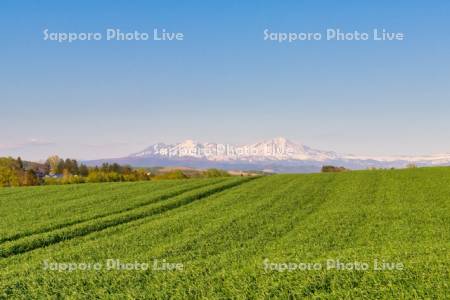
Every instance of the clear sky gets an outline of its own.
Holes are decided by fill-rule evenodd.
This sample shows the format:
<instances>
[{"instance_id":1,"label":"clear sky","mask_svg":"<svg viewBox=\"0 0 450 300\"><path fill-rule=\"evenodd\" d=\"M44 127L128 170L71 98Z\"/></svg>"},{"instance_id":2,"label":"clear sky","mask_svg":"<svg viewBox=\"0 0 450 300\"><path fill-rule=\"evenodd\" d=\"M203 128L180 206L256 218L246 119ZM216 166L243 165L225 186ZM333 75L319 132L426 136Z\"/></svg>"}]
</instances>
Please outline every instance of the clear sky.
<instances>
[{"instance_id":1,"label":"clear sky","mask_svg":"<svg viewBox=\"0 0 450 300\"><path fill-rule=\"evenodd\" d=\"M38 160L56 152L59 156L86 159L124 156L156 142L177 142L188 138L201 141L236 143L249 143L280 136L320 149L365 155L424 154L450 152L450 1L338 1L196 1L4 1L0 1L0 154ZM103 32L108 28L116 28L126 31L152 32L154 28L184 33L184 40L167 42L145 41L90 41L67 43L43 40L43 31L46 27L51 32ZM372 32L374 28L405 33L405 41L309 41L285 43L264 40L263 30L268 29L273 32L323 32L328 28L339 28L344 31Z\"/></svg>"}]
</instances>

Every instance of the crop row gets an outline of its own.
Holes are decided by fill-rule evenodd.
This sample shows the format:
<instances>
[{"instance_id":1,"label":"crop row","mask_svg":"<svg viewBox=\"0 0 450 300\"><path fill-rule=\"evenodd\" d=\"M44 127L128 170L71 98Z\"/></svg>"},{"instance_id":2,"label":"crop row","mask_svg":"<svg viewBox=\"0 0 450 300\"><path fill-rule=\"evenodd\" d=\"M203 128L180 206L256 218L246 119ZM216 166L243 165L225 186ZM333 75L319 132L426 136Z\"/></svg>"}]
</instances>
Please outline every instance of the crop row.
<instances>
[{"instance_id":1,"label":"crop row","mask_svg":"<svg viewBox=\"0 0 450 300\"><path fill-rule=\"evenodd\" d=\"M167 211L222 191L244 183L250 179L233 178L215 184L209 185L188 191L164 195L150 200L145 204L140 205L132 209L127 209L124 211L97 218L40 234L33 235L14 241L3 243L0 247L0 257L6 257L53 244L76 237L83 236L93 232L102 230L106 228L129 222Z\"/></svg>"},{"instance_id":2,"label":"crop row","mask_svg":"<svg viewBox=\"0 0 450 300\"><path fill-rule=\"evenodd\" d=\"M228 298L254 299L259 298L424 298L446 299L448 294L450 274L450 262L448 258L450 202L450 169L354 172L337 174L279 175L261 178L220 193L211 193L200 201L190 201L179 196L179 201L188 201L189 205L179 205L177 209L166 209L164 214L153 214L56 244L51 247L16 255L0 260L0 289L5 299L16 296L70 298L96 297L103 298L189 298L193 299ZM185 265L183 272L145 271L96 271L54 272L42 270L42 262L46 260L58 262L103 262L110 257L125 262L152 262L155 258ZM375 271L372 266L368 271L313 270L279 271L265 269L264 261L276 263L325 263L327 259L373 264L374 259L390 262L401 262L405 268L400 271L393 270Z\"/></svg>"},{"instance_id":3,"label":"crop row","mask_svg":"<svg viewBox=\"0 0 450 300\"><path fill-rule=\"evenodd\" d=\"M83 192L71 196L80 198L76 201L72 201L50 193L47 194L48 202L53 203L56 196L57 202L53 205L41 204L37 206L30 205L32 209L26 207L22 209L21 203L16 203L14 209L10 208L6 215L2 220L0 243L10 241L37 233L41 233L61 228L94 219L106 216L110 214L122 212L163 200L197 188L223 181L225 179L211 179L205 180L201 180L177 181L168 185L161 185L150 182L145 182L148 184L127 184L117 183L112 186L105 186L105 191L97 191L97 186L87 186L79 192Z\"/></svg>"}]
</instances>

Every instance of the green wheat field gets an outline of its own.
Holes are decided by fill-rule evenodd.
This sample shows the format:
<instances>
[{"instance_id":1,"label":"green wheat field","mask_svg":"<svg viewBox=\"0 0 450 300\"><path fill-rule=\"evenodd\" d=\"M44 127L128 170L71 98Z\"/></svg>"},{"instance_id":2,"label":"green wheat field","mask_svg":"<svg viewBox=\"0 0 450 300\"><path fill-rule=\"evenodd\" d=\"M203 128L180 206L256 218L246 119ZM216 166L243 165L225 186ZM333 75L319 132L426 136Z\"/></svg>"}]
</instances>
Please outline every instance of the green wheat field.
<instances>
[{"instance_id":1,"label":"green wheat field","mask_svg":"<svg viewBox=\"0 0 450 300\"><path fill-rule=\"evenodd\" d=\"M10 188L0 188L0 299L92 299L290 299L313 298L340 299L349 298L384 299L449 299L450 292L450 168L418 168L405 170L381 170L315 174L156 181L124 183L108 183Z\"/></svg>"}]
</instances>

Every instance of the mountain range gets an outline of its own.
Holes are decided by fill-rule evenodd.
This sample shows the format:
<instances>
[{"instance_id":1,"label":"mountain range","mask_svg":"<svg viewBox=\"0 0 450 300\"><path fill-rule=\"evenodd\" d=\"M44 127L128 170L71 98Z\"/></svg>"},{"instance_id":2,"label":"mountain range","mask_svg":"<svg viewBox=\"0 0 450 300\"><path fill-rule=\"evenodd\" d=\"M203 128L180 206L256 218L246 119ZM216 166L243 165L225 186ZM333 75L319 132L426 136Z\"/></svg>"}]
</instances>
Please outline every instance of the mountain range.
<instances>
[{"instance_id":1,"label":"mountain range","mask_svg":"<svg viewBox=\"0 0 450 300\"><path fill-rule=\"evenodd\" d=\"M105 162L127 164L138 167L163 166L181 166L199 168L209 168L213 167L226 169L253 170L261 170L286 173L295 172L318 172L323 165L330 165L341 166L352 169L381 168L403 168L410 164L414 164L418 166L450 165L450 153L425 156L397 156L375 157L353 155L315 149L301 144L295 143L283 137L280 137L252 144L238 145L206 142L202 143L191 140L187 140L180 143L172 144L159 143L151 145L141 151L122 158L104 159L85 162L90 165L97 165Z\"/></svg>"}]
</instances>

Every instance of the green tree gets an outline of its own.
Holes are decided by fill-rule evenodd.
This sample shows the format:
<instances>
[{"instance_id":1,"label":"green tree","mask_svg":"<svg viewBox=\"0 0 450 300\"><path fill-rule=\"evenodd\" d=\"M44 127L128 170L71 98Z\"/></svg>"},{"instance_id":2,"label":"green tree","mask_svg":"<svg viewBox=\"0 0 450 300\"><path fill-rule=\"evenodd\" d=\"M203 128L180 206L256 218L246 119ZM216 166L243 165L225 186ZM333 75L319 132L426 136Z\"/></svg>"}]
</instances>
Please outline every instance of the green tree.
<instances>
[{"instance_id":1,"label":"green tree","mask_svg":"<svg viewBox=\"0 0 450 300\"><path fill-rule=\"evenodd\" d=\"M37 176L35 171L32 169L28 169L30 170L25 171L22 176L22 180L21 185L28 186L32 186L37 185L39 184L39 180Z\"/></svg>"},{"instance_id":2,"label":"green tree","mask_svg":"<svg viewBox=\"0 0 450 300\"><path fill-rule=\"evenodd\" d=\"M17 161L10 157L2 157L4 158L0 158L0 186L18 186L20 185L20 181L21 171L20 169Z\"/></svg>"},{"instance_id":3,"label":"green tree","mask_svg":"<svg viewBox=\"0 0 450 300\"><path fill-rule=\"evenodd\" d=\"M56 166L56 170L55 170L54 174L63 174L65 168L65 164L64 160L60 159Z\"/></svg>"},{"instance_id":4,"label":"green tree","mask_svg":"<svg viewBox=\"0 0 450 300\"><path fill-rule=\"evenodd\" d=\"M55 174L61 174L63 168L60 169L61 161L60 157L56 155L52 155L54 156L50 156L46 161L46 163L49 167L49 169L50 173Z\"/></svg>"},{"instance_id":5,"label":"green tree","mask_svg":"<svg viewBox=\"0 0 450 300\"><path fill-rule=\"evenodd\" d=\"M87 166L83 164L81 164L79 168L79 175L85 177L87 177L89 174L89 170Z\"/></svg>"},{"instance_id":6,"label":"green tree","mask_svg":"<svg viewBox=\"0 0 450 300\"><path fill-rule=\"evenodd\" d=\"M71 175L77 175L79 174L79 170L78 163L76 160L72 159L67 159L64 161L64 165L63 169L65 169L69 171Z\"/></svg>"},{"instance_id":7,"label":"green tree","mask_svg":"<svg viewBox=\"0 0 450 300\"><path fill-rule=\"evenodd\" d=\"M343 167L338 167L330 165L324 165L321 170L321 172L325 173L330 172L344 172L349 170Z\"/></svg>"},{"instance_id":8,"label":"green tree","mask_svg":"<svg viewBox=\"0 0 450 300\"><path fill-rule=\"evenodd\" d=\"M18 167L21 169L24 169L24 165L22 160L20 156L17 158Z\"/></svg>"}]
</instances>

